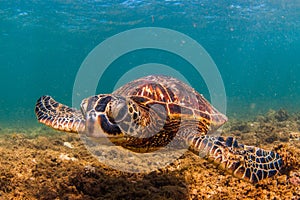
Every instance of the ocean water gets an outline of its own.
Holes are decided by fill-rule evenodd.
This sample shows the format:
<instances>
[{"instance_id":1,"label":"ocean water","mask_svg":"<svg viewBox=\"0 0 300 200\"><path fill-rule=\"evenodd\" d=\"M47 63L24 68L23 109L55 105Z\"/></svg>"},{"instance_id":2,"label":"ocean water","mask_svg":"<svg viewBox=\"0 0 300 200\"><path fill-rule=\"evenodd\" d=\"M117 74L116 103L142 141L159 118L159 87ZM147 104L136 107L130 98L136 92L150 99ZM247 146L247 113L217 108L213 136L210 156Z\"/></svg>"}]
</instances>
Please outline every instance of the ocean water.
<instances>
[{"instance_id":1,"label":"ocean water","mask_svg":"<svg viewBox=\"0 0 300 200\"><path fill-rule=\"evenodd\" d=\"M74 83L79 69L84 60L97 45L109 38L121 32L144 27L158 27L174 30L189 36L202 45L215 63L221 75L226 93L226 114L230 117L245 117L254 116L272 109L284 108L291 112L300 112L300 2L296 0L284 1L285 0L221 1L204 0L200 1L167 0L163 1L100 1L18 1L2 0L0 4L0 86L1 90L0 107L0 127L11 126L38 126L34 113L35 102L42 95L47 94L68 105L72 105L72 99ZM160 63L175 69L187 79L193 87L209 99L209 91L201 76L196 76L192 66L185 60L169 52L153 49L140 49L129 53L118 58L109 66L100 80L97 89L97 93L110 93L121 76L136 66L148 63ZM113 55L115 51L108 49L108 53Z\"/></svg>"}]
</instances>

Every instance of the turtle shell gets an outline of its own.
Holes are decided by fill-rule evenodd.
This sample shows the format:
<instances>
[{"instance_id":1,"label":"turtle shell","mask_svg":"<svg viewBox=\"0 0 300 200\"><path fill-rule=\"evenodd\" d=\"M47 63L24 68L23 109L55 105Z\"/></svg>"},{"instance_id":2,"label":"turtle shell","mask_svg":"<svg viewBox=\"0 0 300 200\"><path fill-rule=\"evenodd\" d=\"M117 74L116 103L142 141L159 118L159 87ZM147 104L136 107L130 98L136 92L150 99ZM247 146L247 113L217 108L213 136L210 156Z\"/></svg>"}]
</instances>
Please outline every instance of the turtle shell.
<instances>
[{"instance_id":1,"label":"turtle shell","mask_svg":"<svg viewBox=\"0 0 300 200\"><path fill-rule=\"evenodd\" d=\"M151 75L149 76L143 77L126 84L114 92L113 91L113 95L128 96L132 98L135 102L149 106L155 104L159 104L165 108L169 117L176 116L180 115L181 119L190 119L192 118L198 121L204 122L206 126L210 127L210 130L214 130L216 129L227 121L227 117L221 113L215 108L200 94L190 86L172 77L165 76L161 75Z\"/></svg>"}]
</instances>

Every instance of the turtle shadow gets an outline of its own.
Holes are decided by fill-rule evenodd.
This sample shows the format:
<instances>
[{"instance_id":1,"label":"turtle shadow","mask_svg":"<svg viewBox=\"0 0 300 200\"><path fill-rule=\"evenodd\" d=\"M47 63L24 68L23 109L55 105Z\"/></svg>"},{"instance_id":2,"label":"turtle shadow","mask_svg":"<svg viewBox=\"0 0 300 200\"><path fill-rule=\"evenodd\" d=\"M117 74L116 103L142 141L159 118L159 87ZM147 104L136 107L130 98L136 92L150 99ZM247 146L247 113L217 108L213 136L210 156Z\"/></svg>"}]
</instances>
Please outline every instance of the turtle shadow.
<instances>
[{"instance_id":1,"label":"turtle shadow","mask_svg":"<svg viewBox=\"0 0 300 200\"><path fill-rule=\"evenodd\" d=\"M188 189L183 178L176 177L172 174L166 174L162 172L153 172L146 174L136 174L124 173L116 175L108 175L100 169L96 169L92 170L79 170L75 172L70 176L69 181L69 185L73 185L79 193L83 194L85 199L181 199L188 199Z\"/></svg>"}]
</instances>

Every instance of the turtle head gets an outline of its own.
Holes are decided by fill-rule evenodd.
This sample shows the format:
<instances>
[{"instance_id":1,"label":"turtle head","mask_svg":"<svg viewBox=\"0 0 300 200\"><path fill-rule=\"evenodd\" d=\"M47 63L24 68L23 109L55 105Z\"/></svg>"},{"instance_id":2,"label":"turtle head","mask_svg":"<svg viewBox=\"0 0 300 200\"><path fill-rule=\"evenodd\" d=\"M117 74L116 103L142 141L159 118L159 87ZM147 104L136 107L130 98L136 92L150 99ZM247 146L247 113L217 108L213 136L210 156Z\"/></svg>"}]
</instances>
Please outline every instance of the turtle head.
<instances>
[{"instance_id":1,"label":"turtle head","mask_svg":"<svg viewBox=\"0 0 300 200\"><path fill-rule=\"evenodd\" d=\"M124 98L118 96L108 95L97 95L84 99L81 104L81 111L86 120L85 129L83 133L84 134L89 137L102 138L100 137L115 138L119 138L124 136L120 128L117 123L122 119L122 113L127 112L126 102Z\"/></svg>"}]
</instances>

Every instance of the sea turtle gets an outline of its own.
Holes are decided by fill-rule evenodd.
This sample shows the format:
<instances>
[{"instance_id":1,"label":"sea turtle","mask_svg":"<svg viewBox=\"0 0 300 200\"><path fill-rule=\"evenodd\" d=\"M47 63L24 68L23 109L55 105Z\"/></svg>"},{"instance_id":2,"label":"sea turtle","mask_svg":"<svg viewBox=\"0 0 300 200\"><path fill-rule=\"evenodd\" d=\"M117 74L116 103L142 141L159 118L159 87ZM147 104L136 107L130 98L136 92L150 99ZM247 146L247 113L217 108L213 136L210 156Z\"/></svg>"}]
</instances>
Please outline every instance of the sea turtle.
<instances>
[{"instance_id":1,"label":"sea turtle","mask_svg":"<svg viewBox=\"0 0 300 200\"><path fill-rule=\"evenodd\" d=\"M81 111L56 102L51 96L43 96L38 99L36 104L35 111L38 121L60 131L80 133L93 138L106 137L116 144L136 152L149 152L166 146L176 137L183 143L187 145L192 152L203 157L234 176L250 182L255 183L262 179L276 175L280 170L283 165L283 161L279 154L272 151L267 151L257 147L240 144L232 137L213 136L211 133L227 121L227 117L215 109L202 95L186 84L174 78L160 75L151 75L138 79L126 84L111 94L100 94L84 99L81 104Z\"/></svg>"}]
</instances>

